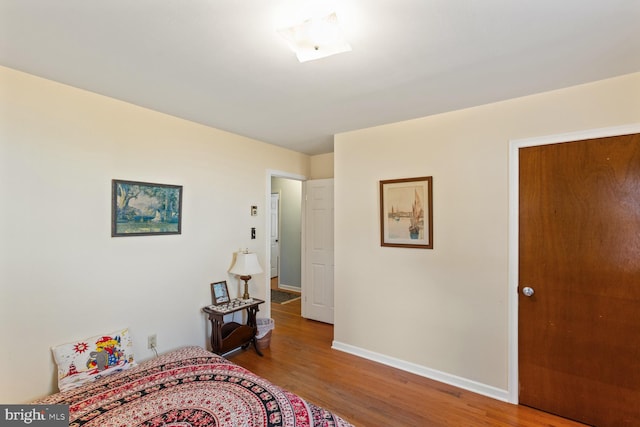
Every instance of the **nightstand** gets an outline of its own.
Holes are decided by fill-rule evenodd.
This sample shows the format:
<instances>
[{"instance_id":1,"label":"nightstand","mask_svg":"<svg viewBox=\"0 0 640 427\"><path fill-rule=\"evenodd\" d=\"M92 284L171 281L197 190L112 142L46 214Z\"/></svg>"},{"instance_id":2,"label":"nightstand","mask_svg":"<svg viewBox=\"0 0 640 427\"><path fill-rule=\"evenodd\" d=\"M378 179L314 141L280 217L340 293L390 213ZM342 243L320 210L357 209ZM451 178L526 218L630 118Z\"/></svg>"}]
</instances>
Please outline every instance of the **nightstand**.
<instances>
[{"instance_id":1,"label":"nightstand","mask_svg":"<svg viewBox=\"0 0 640 427\"><path fill-rule=\"evenodd\" d=\"M256 320L256 315L259 310L258 306L265 302L255 298L247 302L236 299L224 304L207 306L202 309L208 316L211 323L211 343L212 351L221 355L237 348L241 347L245 349L252 343L257 355L264 356L256 345L256 335L257 331ZM244 311L245 309L247 313L247 320L245 324L241 324L236 322L224 322L224 316L232 313Z\"/></svg>"}]
</instances>

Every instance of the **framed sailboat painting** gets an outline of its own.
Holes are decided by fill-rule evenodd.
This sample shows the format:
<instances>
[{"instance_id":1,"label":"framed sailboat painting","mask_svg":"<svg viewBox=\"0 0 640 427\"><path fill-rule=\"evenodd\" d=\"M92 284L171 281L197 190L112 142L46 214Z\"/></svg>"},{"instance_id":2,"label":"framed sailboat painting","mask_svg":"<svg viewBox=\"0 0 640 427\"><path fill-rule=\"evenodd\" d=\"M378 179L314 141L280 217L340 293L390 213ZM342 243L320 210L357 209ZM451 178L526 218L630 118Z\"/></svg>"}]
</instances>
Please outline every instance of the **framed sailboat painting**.
<instances>
[{"instance_id":1,"label":"framed sailboat painting","mask_svg":"<svg viewBox=\"0 0 640 427\"><path fill-rule=\"evenodd\" d=\"M182 186L119 180L112 180L112 237L152 235L181 234Z\"/></svg>"},{"instance_id":2,"label":"framed sailboat painting","mask_svg":"<svg viewBox=\"0 0 640 427\"><path fill-rule=\"evenodd\" d=\"M433 249L433 232L432 177L422 177L387 180L380 181L380 213L381 235L381 246Z\"/></svg>"}]
</instances>

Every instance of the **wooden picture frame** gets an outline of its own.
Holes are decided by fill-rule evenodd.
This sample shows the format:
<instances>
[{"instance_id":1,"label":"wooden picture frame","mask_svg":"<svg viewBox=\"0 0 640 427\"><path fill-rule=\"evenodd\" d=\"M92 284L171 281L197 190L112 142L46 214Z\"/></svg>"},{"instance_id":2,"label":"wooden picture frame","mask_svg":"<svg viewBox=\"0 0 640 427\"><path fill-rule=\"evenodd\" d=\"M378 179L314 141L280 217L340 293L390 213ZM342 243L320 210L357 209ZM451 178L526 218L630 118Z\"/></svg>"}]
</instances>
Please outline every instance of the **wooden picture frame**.
<instances>
[{"instance_id":1,"label":"wooden picture frame","mask_svg":"<svg viewBox=\"0 0 640 427\"><path fill-rule=\"evenodd\" d=\"M432 176L422 177L386 180L380 181L380 216L381 246L429 249L433 249L433 217Z\"/></svg>"},{"instance_id":2,"label":"wooden picture frame","mask_svg":"<svg viewBox=\"0 0 640 427\"><path fill-rule=\"evenodd\" d=\"M228 289L226 281L220 281L218 282L211 283L211 289L212 301L214 305L218 305L230 302L230 298L229 296Z\"/></svg>"},{"instance_id":3,"label":"wooden picture frame","mask_svg":"<svg viewBox=\"0 0 640 427\"><path fill-rule=\"evenodd\" d=\"M181 234L182 206L182 186L120 180L113 179L112 184L112 237L154 235Z\"/></svg>"}]
</instances>

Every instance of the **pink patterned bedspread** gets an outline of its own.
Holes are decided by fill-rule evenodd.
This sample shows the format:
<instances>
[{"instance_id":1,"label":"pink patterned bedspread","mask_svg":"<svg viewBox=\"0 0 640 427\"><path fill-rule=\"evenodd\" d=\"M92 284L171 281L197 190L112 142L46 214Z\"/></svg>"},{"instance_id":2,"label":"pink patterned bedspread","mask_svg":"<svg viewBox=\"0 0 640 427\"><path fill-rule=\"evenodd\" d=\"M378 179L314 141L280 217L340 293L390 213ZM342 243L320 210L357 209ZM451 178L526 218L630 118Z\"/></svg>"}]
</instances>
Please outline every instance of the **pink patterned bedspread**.
<instances>
[{"instance_id":1,"label":"pink patterned bedspread","mask_svg":"<svg viewBox=\"0 0 640 427\"><path fill-rule=\"evenodd\" d=\"M54 394L36 402L44 404L70 404L70 426L105 427L126 426L165 427L262 427L311 427L350 426L350 424L328 411L307 402L295 394L286 391L245 369L219 356L198 347L186 347L145 362L131 369L82 386L67 392Z\"/></svg>"}]
</instances>

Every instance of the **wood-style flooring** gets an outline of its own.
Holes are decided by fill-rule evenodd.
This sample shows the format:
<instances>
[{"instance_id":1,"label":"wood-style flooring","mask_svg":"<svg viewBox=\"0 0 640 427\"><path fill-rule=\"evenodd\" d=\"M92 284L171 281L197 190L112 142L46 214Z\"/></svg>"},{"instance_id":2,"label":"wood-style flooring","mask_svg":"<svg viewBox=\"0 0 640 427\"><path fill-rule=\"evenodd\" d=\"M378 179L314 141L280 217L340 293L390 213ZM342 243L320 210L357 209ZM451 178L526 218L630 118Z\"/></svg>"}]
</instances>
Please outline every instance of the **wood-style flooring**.
<instances>
[{"instance_id":1,"label":"wood-style flooring","mask_svg":"<svg viewBox=\"0 0 640 427\"><path fill-rule=\"evenodd\" d=\"M300 300L286 304L272 304L272 318L276 321L269 348L263 351L265 357L259 357L252 348L227 355L230 360L287 389L318 405L331 410L356 426L388 427L393 426L444 426L479 426L508 427L517 426L536 427L540 426L577 427L581 424L523 406L509 404L335 350L330 349L333 338L333 326L305 319L300 316Z\"/></svg>"}]
</instances>

